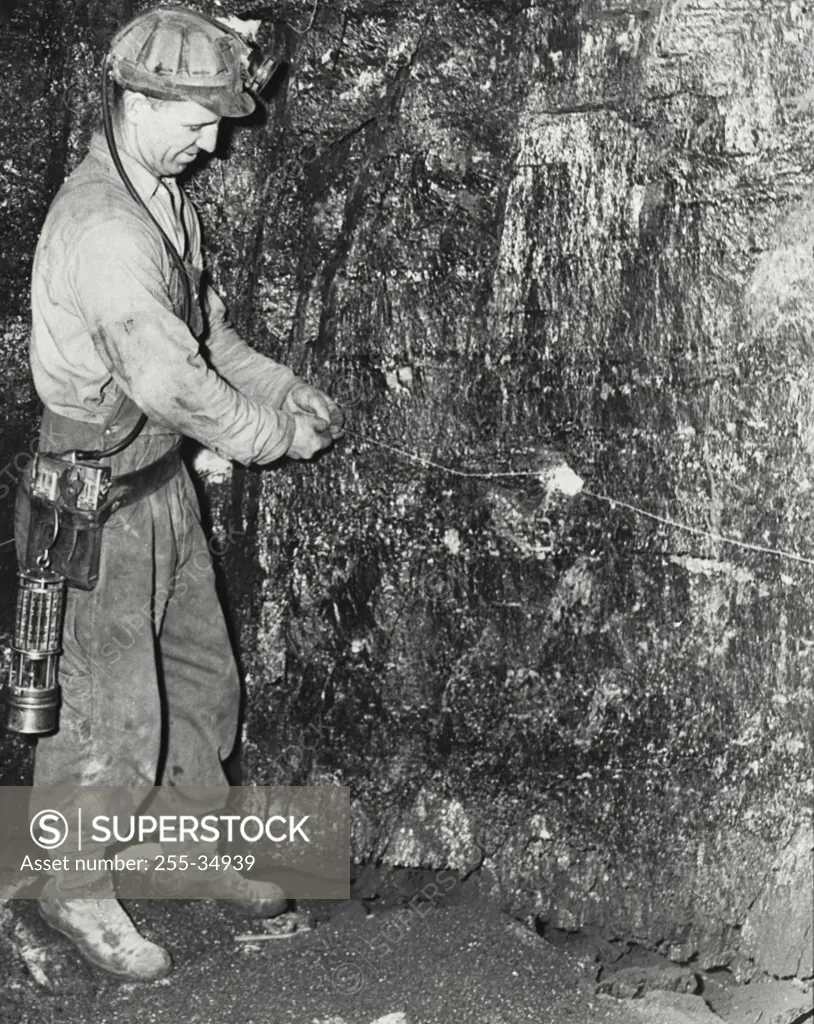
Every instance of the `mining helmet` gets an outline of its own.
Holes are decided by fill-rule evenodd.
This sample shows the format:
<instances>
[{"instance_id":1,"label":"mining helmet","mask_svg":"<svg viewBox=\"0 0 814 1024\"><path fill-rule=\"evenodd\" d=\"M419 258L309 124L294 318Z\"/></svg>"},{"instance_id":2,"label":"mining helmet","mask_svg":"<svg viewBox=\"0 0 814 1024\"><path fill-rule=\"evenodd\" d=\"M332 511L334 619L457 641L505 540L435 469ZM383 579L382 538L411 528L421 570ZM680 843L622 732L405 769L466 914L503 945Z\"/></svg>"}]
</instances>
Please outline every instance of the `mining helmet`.
<instances>
[{"instance_id":1,"label":"mining helmet","mask_svg":"<svg viewBox=\"0 0 814 1024\"><path fill-rule=\"evenodd\" d=\"M255 100L268 82L276 66L276 62L264 59L261 52L231 28L201 13L180 7L157 7L139 15L122 28L113 39L108 59L110 70L115 81L124 88L155 98L171 100L193 100L219 116L235 118L246 116L255 109Z\"/></svg>"}]
</instances>

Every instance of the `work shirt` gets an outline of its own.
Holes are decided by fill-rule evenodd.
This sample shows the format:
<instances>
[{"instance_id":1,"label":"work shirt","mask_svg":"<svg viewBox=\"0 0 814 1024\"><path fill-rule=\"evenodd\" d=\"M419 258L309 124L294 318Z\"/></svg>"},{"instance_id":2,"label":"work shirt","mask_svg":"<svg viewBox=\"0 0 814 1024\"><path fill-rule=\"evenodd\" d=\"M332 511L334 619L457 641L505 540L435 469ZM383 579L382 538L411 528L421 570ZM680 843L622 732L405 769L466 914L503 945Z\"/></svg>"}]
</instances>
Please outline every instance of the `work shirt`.
<instances>
[{"instance_id":1,"label":"work shirt","mask_svg":"<svg viewBox=\"0 0 814 1024\"><path fill-rule=\"evenodd\" d=\"M153 420L194 439L223 456L245 464L270 462L286 452L294 436L294 419L281 408L287 393L300 379L292 371L252 350L229 324L223 302L209 284L198 290L202 268L200 223L191 203L173 178L158 179L128 154L120 152L122 163L138 193L187 262L192 288L192 313L189 326L183 319L183 281L151 220L128 193L115 168L103 135L94 135L88 155L61 188L48 213L35 254L32 283L31 366L36 389L45 406L70 419L108 426L126 395Z\"/></svg>"}]
</instances>

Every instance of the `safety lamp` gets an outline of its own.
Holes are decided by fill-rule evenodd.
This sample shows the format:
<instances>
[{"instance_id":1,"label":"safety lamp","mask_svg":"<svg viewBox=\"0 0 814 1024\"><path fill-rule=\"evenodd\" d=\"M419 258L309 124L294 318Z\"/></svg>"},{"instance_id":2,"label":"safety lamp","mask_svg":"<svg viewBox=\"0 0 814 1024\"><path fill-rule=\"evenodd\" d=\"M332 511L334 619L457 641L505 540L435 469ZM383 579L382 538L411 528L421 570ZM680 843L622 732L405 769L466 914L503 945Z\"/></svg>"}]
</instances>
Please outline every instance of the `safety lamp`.
<instances>
[{"instance_id":1,"label":"safety lamp","mask_svg":"<svg viewBox=\"0 0 814 1024\"><path fill-rule=\"evenodd\" d=\"M18 572L18 594L6 717L7 726L10 731L26 735L39 735L54 732L58 723L59 689L57 681L57 669L65 601L66 582L64 577L53 571L43 563L35 568Z\"/></svg>"}]
</instances>

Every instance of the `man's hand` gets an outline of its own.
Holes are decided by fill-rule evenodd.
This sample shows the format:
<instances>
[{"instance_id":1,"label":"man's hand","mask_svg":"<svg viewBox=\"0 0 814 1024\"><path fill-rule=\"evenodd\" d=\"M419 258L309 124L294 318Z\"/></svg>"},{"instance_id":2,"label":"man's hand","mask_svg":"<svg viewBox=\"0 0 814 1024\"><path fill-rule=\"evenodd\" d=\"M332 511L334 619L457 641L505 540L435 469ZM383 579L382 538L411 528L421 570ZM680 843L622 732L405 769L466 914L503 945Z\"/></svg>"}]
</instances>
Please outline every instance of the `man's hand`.
<instances>
[{"instance_id":1,"label":"man's hand","mask_svg":"<svg viewBox=\"0 0 814 1024\"><path fill-rule=\"evenodd\" d=\"M283 409L295 415L305 414L316 419L324 424L322 430L326 431L328 439L326 444L343 436L344 415L341 409L331 397L319 389L307 383L298 383L290 390L285 399Z\"/></svg>"},{"instance_id":2,"label":"man's hand","mask_svg":"<svg viewBox=\"0 0 814 1024\"><path fill-rule=\"evenodd\" d=\"M294 412L293 417L295 425L295 431L293 439L285 454L292 459L309 459L319 451L329 446L332 440L328 430L329 425L327 420L316 418L310 414Z\"/></svg>"}]
</instances>

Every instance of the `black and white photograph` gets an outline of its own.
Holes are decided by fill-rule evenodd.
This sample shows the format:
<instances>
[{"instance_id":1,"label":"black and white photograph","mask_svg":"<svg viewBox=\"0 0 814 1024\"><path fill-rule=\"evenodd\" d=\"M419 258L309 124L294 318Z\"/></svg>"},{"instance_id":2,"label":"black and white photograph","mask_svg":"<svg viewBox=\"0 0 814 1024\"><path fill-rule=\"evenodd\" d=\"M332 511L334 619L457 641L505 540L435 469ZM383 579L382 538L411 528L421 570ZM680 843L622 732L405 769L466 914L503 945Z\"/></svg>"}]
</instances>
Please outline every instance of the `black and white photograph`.
<instances>
[{"instance_id":1,"label":"black and white photograph","mask_svg":"<svg viewBox=\"0 0 814 1024\"><path fill-rule=\"evenodd\" d=\"M0 1024L814 1024L814 6L807 0L640 0L1 0L0 56Z\"/></svg>"}]
</instances>

